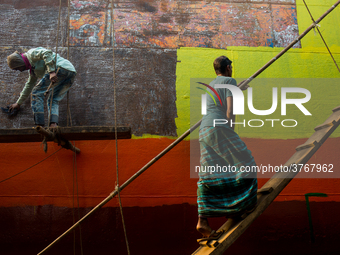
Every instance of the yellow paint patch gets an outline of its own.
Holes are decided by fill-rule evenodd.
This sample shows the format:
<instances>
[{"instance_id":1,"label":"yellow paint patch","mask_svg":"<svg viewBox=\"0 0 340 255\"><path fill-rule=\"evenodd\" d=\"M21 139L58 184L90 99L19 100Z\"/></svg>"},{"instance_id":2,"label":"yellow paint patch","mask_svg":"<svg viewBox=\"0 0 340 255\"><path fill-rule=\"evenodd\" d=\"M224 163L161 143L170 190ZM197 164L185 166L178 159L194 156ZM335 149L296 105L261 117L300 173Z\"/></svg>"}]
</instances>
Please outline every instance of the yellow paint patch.
<instances>
[{"instance_id":1,"label":"yellow paint patch","mask_svg":"<svg viewBox=\"0 0 340 255\"><path fill-rule=\"evenodd\" d=\"M228 56L233 62L233 76L237 78L248 78L265 64L279 53L284 48L254 47L228 47L228 50L222 50L202 48L182 48L178 50L177 77L176 85L177 89L177 101L178 117L175 122L178 128L178 134L185 132L190 126L190 99L186 97L190 94L190 78L214 78L215 75L212 64L214 59L219 56L224 55ZM302 41L302 49L291 49L258 77L260 78L340 78L340 75L321 39L319 35L315 35L312 30ZM331 113L332 108L340 104L340 90L330 82L327 87L325 84L311 84L309 88L306 84L300 86L309 89L313 97L308 104L308 110L312 112L312 117L297 117L304 121L298 125L303 128L296 132L289 132L282 130L278 132L271 132L266 129L254 131L249 128L238 128L239 135L246 137L277 138L285 139L292 138L305 138L310 136L314 132L313 128L318 125L324 122ZM320 29L334 56L339 66L340 64L340 25L340 8L338 7L322 21ZM311 23L309 15L304 6L302 0L297 1L297 14L300 33L306 29ZM308 2L309 7L315 19L316 19L333 5L333 1L318 1L314 0ZM263 101L266 106L271 105L271 96ZM338 130L331 136L336 137L340 137L340 131ZM256 91L254 87L254 95L261 93L269 94L263 91ZM245 116L251 117L251 114L246 112Z\"/></svg>"}]
</instances>

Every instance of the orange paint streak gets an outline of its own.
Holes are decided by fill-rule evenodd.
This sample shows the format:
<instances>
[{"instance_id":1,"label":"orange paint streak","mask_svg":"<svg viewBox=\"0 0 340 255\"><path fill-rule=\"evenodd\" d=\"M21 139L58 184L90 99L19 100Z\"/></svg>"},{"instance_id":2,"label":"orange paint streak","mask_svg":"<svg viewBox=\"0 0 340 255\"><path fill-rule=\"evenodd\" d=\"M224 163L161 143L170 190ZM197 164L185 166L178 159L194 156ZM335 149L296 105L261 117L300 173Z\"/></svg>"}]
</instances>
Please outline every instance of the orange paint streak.
<instances>
[{"instance_id":1,"label":"orange paint streak","mask_svg":"<svg viewBox=\"0 0 340 255\"><path fill-rule=\"evenodd\" d=\"M100 43L103 44L105 29L105 12L98 12L95 18L94 16L89 14L85 14L81 15L80 19L76 20L70 20L70 29L73 30L77 30L81 28L81 26L86 25L84 24L95 25L98 27L99 31L97 34ZM88 33L88 31L84 30L84 33ZM100 15L100 17L96 17L99 15Z\"/></svg>"},{"instance_id":2,"label":"orange paint streak","mask_svg":"<svg viewBox=\"0 0 340 255\"><path fill-rule=\"evenodd\" d=\"M247 46L254 47L271 45L274 32L284 32L291 26L297 24L295 19L296 13L291 5L260 4L228 3L217 2L209 3L203 2L191 3L191 2L179 4L175 2L166 2L160 1L150 4L155 7L155 12L148 12L132 9L128 12L118 9L114 11L115 21L115 39L117 44L132 47L136 41L139 46L164 47L177 48L179 44L186 47L196 47L225 48L228 46ZM105 21L105 12L94 11L90 14L82 14L78 20L71 20L71 28L76 30L85 24L94 25L98 27L99 31L97 35L99 38L98 44L103 46L105 33L109 34L110 31L105 31L105 23L107 23L107 29L109 29L110 20ZM83 43L81 39L74 37L71 40L78 45ZM285 36L297 36L297 33L290 29ZM137 40L124 40L125 37L131 37L137 34ZM283 44L288 43L284 40ZM181 40L178 39L180 35Z\"/></svg>"}]
</instances>

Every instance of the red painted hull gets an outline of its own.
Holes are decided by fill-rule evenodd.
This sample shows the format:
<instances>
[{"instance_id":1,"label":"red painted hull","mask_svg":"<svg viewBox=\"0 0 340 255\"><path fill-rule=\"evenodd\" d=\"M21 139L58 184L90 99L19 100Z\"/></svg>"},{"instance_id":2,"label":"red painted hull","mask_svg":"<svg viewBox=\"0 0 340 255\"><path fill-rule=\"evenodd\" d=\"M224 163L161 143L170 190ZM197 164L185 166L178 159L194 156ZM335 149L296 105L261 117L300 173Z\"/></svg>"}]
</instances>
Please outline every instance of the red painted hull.
<instances>
[{"instance_id":1,"label":"red painted hull","mask_svg":"<svg viewBox=\"0 0 340 255\"><path fill-rule=\"evenodd\" d=\"M106 197L114 190L116 178L115 167L115 148L114 141L84 141L75 143L81 150L81 154L77 156L76 168L74 166L74 154L70 151L62 150L40 164L13 178L0 184L1 201L0 206L8 207L22 205L36 206L50 204L55 206L72 207L74 170L77 169L79 202L81 207L92 207L96 205ZM165 156L158 161L139 177L122 192L123 203L125 207L137 206L142 207L179 204L187 203L196 204L196 179L190 178L189 167L190 142L184 140ZM169 139L164 138L160 139L146 139L120 140L118 146L120 185L125 181L173 141ZM49 153L44 154L39 143L2 144L0 150L1 156L1 180L9 177L33 165L58 149L56 143L49 143ZM279 165L285 163L295 151L295 147L303 143L306 139L280 140L243 139L253 154L258 165L263 164ZM328 198L322 198L318 201L340 201L340 179L294 179L275 201L304 200L304 194L312 192L320 192L328 194ZM339 171L340 159L337 152L340 138L329 138L316 154L312 158L309 163L332 163L335 171ZM259 179L259 186L262 186L266 179ZM117 206L117 202L113 200L108 206Z\"/></svg>"},{"instance_id":2,"label":"red painted hull","mask_svg":"<svg viewBox=\"0 0 340 255\"><path fill-rule=\"evenodd\" d=\"M77 169L80 216L84 215L113 191L115 187L115 150L114 141L84 141L75 143L81 150L81 154L77 156L77 167L74 166L72 151L62 150L42 163L11 179L0 184L1 244L2 254L13 255L25 253L34 254L40 251L72 225L73 187L74 169ZM189 166L190 142L184 140L126 188L122 192L122 200L132 254L189 254L197 248L196 238L201 237L195 230L197 217L196 194L196 179L190 179ZM340 210L339 179L294 179L284 190L275 201L227 252L245 254L263 254L272 253L275 249L275 254L337 254L339 220L333 215ZM86 220L82 225L82 238L84 251L89 254L124 254L126 249L117 200L115 197L108 204ZM120 184L126 180L174 140L164 139L119 140L119 158ZM38 142L24 144L2 144L0 149L1 155L1 178L4 179L33 165L58 149L56 144L50 142L48 154L44 154ZM288 140L243 139L255 157L257 164L281 165L294 153L295 147L303 143L306 139ZM339 170L340 160L336 154L340 138L329 138L309 163L332 162L335 172ZM328 194L328 198L311 198L311 206L316 244L311 246L307 212L303 194L311 192L320 192ZM72 233L45 254L73 254L74 238ZM212 219L212 227L217 228L225 219ZM77 229L75 247L80 251L79 232ZM259 179L260 187L267 179ZM78 210L74 212L78 219Z\"/></svg>"}]
</instances>

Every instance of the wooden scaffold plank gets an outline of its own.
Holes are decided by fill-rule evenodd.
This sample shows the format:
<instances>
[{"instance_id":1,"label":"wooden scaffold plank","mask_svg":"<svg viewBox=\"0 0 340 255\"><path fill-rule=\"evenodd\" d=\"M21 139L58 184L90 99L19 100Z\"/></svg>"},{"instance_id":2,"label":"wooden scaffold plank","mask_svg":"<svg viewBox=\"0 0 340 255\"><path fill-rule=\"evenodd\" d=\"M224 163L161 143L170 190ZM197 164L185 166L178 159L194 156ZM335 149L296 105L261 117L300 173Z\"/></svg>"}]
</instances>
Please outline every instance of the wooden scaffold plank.
<instances>
[{"instance_id":1,"label":"wooden scaffold plank","mask_svg":"<svg viewBox=\"0 0 340 255\"><path fill-rule=\"evenodd\" d=\"M71 127L60 127L61 132L63 138L74 141L79 140L110 140L115 139L115 128L112 126L75 126ZM19 129L0 129L0 143L9 143L32 142L42 142L42 136L37 132L36 128L21 128ZM117 139L131 139L131 127L117 127Z\"/></svg>"}]
</instances>

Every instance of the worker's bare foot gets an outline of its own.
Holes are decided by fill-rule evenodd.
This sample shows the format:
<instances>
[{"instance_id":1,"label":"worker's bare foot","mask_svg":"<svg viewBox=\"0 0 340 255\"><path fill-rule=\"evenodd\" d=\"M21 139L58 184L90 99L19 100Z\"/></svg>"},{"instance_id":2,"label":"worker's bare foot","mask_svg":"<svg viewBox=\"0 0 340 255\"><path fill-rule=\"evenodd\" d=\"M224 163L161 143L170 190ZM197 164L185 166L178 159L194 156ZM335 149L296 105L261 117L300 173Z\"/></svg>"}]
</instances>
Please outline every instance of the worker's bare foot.
<instances>
[{"instance_id":1,"label":"worker's bare foot","mask_svg":"<svg viewBox=\"0 0 340 255\"><path fill-rule=\"evenodd\" d=\"M211 235L212 231L211 227L209 225L208 220L207 218L203 218L199 217L198 219L197 228L196 226L197 231L201 233L203 236L204 237L209 237Z\"/></svg>"},{"instance_id":2,"label":"worker's bare foot","mask_svg":"<svg viewBox=\"0 0 340 255\"><path fill-rule=\"evenodd\" d=\"M55 123L51 123L49 127L52 128L56 128L57 126L57 124Z\"/></svg>"}]
</instances>

